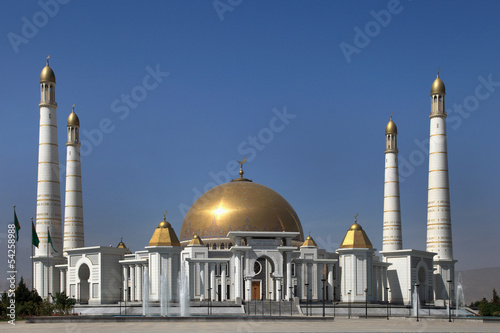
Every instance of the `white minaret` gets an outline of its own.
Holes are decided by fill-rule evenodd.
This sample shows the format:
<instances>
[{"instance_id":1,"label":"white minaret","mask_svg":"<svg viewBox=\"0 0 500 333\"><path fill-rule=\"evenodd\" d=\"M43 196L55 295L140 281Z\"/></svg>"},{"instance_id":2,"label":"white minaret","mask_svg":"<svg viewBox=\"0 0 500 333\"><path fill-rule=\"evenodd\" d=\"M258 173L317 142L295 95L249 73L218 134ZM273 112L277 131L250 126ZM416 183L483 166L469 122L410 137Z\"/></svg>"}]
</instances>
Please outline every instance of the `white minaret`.
<instances>
[{"instance_id":1,"label":"white minaret","mask_svg":"<svg viewBox=\"0 0 500 333\"><path fill-rule=\"evenodd\" d=\"M64 235L64 251L75 248L84 247L83 205L82 194L81 167L80 152L79 129L80 125L78 117L74 111L74 104L72 112L69 116L67 123L67 138L66 181L65 206Z\"/></svg>"},{"instance_id":2,"label":"white minaret","mask_svg":"<svg viewBox=\"0 0 500 333\"><path fill-rule=\"evenodd\" d=\"M386 127L385 170L384 197L383 232L383 251L402 250L402 244L401 219L400 206L400 196L399 185L398 162L397 135L397 129L396 124L392 121L392 114L390 120Z\"/></svg>"},{"instance_id":3,"label":"white minaret","mask_svg":"<svg viewBox=\"0 0 500 333\"><path fill-rule=\"evenodd\" d=\"M55 269L54 265L63 263L61 211L58 148L57 125L55 93L56 79L47 59L47 63L40 75L41 99L39 105L40 111L38 173L37 196L36 225L36 231L40 241L39 246L36 250L34 260L34 285L40 295L46 298L50 292L53 296L59 289L59 271ZM54 249L48 243L48 232L49 230Z\"/></svg>"},{"instance_id":4,"label":"white minaret","mask_svg":"<svg viewBox=\"0 0 500 333\"><path fill-rule=\"evenodd\" d=\"M439 70L431 88L430 137L429 158L428 199L427 230L427 251L438 254L434 257L434 286L435 298L444 300L448 299L448 287L454 283L454 264L452 246L452 239L450 205L447 147L446 126L445 97L445 86L443 82L439 77Z\"/></svg>"}]
</instances>

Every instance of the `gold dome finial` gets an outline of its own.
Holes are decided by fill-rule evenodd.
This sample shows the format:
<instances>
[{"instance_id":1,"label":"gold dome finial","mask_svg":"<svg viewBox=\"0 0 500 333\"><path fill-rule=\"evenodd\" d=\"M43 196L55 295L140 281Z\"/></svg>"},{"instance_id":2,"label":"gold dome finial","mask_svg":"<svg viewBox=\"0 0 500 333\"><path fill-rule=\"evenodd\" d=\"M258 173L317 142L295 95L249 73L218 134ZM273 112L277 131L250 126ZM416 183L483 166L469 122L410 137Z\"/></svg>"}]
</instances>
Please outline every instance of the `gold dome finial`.
<instances>
[{"instance_id":1,"label":"gold dome finial","mask_svg":"<svg viewBox=\"0 0 500 333\"><path fill-rule=\"evenodd\" d=\"M70 114L68 118L67 124L68 128L70 126L74 127L78 127L80 126L79 119L74 110L75 106L75 104L74 103L72 107L72 111Z\"/></svg>"},{"instance_id":2,"label":"gold dome finial","mask_svg":"<svg viewBox=\"0 0 500 333\"><path fill-rule=\"evenodd\" d=\"M48 55L46 59L46 65L42 70L41 74L40 75L40 83L45 82L49 82L56 83L55 75L49 65L49 61L50 55Z\"/></svg>"},{"instance_id":3,"label":"gold dome finial","mask_svg":"<svg viewBox=\"0 0 500 333\"><path fill-rule=\"evenodd\" d=\"M386 127L385 134L397 134L397 127L392 118L393 113L391 113L390 120L387 125Z\"/></svg>"},{"instance_id":4,"label":"gold dome finial","mask_svg":"<svg viewBox=\"0 0 500 333\"><path fill-rule=\"evenodd\" d=\"M166 212L162 215L164 215L164 219L162 220L166 221L166 219L167 211L164 211Z\"/></svg>"},{"instance_id":5,"label":"gold dome finial","mask_svg":"<svg viewBox=\"0 0 500 333\"><path fill-rule=\"evenodd\" d=\"M244 161L237 161L240 165L240 170L239 172L240 178L243 178L243 175L244 173L242 168L244 163L246 162L246 155L243 160Z\"/></svg>"},{"instance_id":6,"label":"gold dome finial","mask_svg":"<svg viewBox=\"0 0 500 333\"><path fill-rule=\"evenodd\" d=\"M439 94L439 93L443 94L447 93L445 91L445 86L443 82L439 76L440 68L440 66L437 71L437 76L432 85L431 90L431 96L435 94Z\"/></svg>"},{"instance_id":7,"label":"gold dome finial","mask_svg":"<svg viewBox=\"0 0 500 333\"><path fill-rule=\"evenodd\" d=\"M357 223L357 221L358 213L356 213L355 217L354 215L355 223Z\"/></svg>"},{"instance_id":8,"label":"gold dome finial","mask_svg":"<svg viewBox=\"0 0 500 333\"><path fill-rule=\"evenodd\" d=\"M243 160L244 161L237 161L240 165L240 169L239 173L240 177L238 178L233 179L232 182L239 181L250 181L250 182L252 181L243 177L244 172L243 171L243 164L247 162L246 155Z\"/></svg>"}]
</instances>

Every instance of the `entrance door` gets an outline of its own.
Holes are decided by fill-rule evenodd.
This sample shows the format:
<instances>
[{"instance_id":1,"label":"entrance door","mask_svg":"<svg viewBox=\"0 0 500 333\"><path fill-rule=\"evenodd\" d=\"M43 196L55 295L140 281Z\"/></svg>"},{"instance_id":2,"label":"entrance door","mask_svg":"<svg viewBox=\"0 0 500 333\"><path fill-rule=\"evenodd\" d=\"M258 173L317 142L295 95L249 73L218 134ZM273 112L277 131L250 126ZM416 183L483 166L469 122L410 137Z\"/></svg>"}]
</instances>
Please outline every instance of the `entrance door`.
<instances>
[{"instance_id":1,"label":"entrance door","mask_svg":"<svg viewBox=\"0 0 500 333\"><path fill-rule=\"evenodd\" d=\"M252 298L253 300L257 300L260 299L261 296L260 291L260 281L252 281Z\"/></svg>"}]
</instances>

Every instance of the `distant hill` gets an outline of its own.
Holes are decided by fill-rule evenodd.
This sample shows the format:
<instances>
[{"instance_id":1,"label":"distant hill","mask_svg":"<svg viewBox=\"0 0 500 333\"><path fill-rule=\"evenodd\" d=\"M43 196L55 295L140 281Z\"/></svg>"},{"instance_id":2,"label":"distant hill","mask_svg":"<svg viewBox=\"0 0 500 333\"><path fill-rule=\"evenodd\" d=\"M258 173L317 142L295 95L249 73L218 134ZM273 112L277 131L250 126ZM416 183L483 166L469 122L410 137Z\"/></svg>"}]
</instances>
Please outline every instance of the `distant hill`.
<instances>
[{"instance_id":1,"label":"distant hill","mask_svg":"<svg viewBox=\"0 0 500 333\"><path fill-rule=\"evenodd\" d=\"M491 301L493 288L496 288L497 292L500 292L500 267L496 267L494 268L487 268L459 271L461 272L456 272L456 277L455 281L457 281L459 274L461 275L465 299L467 305L475 301L480 301L483 297Z\"/></svg>"}]
</instances>

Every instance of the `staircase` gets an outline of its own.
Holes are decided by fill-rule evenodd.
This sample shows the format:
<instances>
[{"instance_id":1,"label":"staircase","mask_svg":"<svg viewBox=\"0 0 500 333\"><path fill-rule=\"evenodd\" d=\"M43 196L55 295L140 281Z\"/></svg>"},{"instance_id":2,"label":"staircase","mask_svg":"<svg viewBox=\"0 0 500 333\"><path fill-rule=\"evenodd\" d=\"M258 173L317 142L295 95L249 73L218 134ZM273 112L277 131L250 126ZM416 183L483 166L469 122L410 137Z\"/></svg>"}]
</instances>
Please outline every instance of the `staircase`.
<instances>
[{"instance_id":1,"label":"staircase","mask_svg":"<svg viewBox=\"0 0 500 333\"><path fill-rule=\"evenodd\" d=\"M259 300L253 300L244 304L245 313L251 316L291 316L303 316L296 304L292 304L294 303L289 301L285 301L277 302L279 301Z\"/></svg>"}]
</instances>

